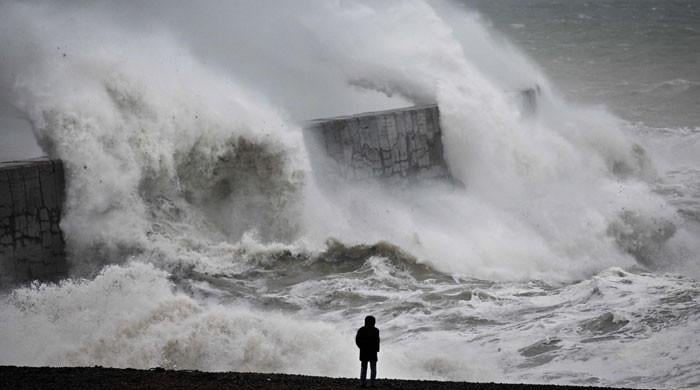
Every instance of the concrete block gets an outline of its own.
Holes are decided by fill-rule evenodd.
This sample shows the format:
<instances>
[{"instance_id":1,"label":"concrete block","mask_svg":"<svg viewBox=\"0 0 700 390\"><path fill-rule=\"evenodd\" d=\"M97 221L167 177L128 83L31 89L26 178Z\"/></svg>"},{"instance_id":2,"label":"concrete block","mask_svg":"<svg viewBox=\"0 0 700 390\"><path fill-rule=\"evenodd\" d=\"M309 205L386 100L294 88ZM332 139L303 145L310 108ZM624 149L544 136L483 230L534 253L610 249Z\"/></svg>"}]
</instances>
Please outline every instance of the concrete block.
<instances>
[{"instance_id":1,"label":"concrete block","mask_svg":"<svg viewBox=\"0 0 700 390\"><path fill-rule=\"evenodd\" d=\"M25 195L25 190L23 180L23 176L14 174L16 175L11 175L10 190L10 205L13 211L13 215L17 215L26 213L27 207Z\"/></svg>"},{"instance_id":2,"label":"concrete block","mask_svg":"<svg viewBox=\"0 0 700 390\"><path fill-rule=\"evenodd\" d=\"M48 222L49 220L49 213L47 208L46 207L42 207L39 211L39 220L42 222Z\"/></svg>"},{"instance_id":3,"label":"concrete block","mask_svg":"<svg viewBox=\"0 0 700 390\"><path fill-rule=\"evenodd\" d=\"M35 278L50 280L55 279L66 273L64 240L58 225L60 221L61 209L65 195L63 170L61 162L42 159L32 160L0 164L0 249L3 254L0 258L0 269L7 271L0 276L0 285L26 282Z\"/></svg>"},{"instance_id":4,"label":"concrete block","mask_svg":"<svg viewBox=\"0 0 700 390\"><path fill-rule=\"evenodd\" d=\"M402 178L410 180L421 179L449 179L449 172L443 157L441 134L439 126L439 112L437 106L432 105L349 116L315 120L307 123L305 139L320 139L319 144L325 146L325 153L329 160L336 162L337 166L314 167L315 170L353 180Z\"/></svg>"},{"instance_id":5,"label":"concrete block","mask_svg":"<svg viewBox=\"0 0 700 390\"><path fill-rule=\"evenodd\" d=\"M55 208L61 206L56 196L56 183L54 179L54 175L53 170L48 172L42 172L39 179L41 192L42 202L45 207L50 208Z\"/></svg>"}]
</instances>

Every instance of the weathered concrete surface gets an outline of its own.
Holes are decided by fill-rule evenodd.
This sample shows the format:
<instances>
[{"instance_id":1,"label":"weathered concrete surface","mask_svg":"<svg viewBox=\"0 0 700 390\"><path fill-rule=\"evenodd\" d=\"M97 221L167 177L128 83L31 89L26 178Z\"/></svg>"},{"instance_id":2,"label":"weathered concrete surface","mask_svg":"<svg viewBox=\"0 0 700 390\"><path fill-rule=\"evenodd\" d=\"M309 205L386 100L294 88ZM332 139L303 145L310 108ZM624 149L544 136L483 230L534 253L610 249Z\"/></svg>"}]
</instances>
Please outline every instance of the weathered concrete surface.
<instances>
[{"instance_id":1,"label":"weathered concrete surface","mask_svg":"<svg viewBox=\"0 0 700 390\"><path fill-rule=\"evenodd\" d=\"M437 105L428 105L348 116L320 119L307 122L305 135L307 140L307 144L311 144L311 156L315 169L330 177L338 176L351 180L382 179L380 181L438 179L446 179L450 177L444 158L439 121L439 111ZM322 158L314 154L323 154L326 158Z\"/></svg>"},{"instance_id":2,"label":"weathered concrete surface","mask_svg":"<svg viewBox=\"0 0 700 390\"><path fill-rule=\"evenodd\" d=\"M66 268L64 241L59 225L64 198L64 174L62 162L45 159L37 159L18 162L0 163L0 286L20 282L38 279L43 280L54 280L65 274Z\"/></svg>"}]
</instances>

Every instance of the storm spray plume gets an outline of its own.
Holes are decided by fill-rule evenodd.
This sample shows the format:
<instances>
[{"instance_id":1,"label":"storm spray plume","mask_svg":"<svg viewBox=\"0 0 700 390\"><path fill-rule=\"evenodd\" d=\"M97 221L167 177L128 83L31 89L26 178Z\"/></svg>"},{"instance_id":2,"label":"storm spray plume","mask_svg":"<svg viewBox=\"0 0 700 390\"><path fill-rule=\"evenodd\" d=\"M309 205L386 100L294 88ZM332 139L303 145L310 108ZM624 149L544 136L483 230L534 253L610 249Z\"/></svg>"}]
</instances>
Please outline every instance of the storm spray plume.
<instances>
[{"instance_id":1,"label":"storm spray plume","mask_svg":"<svg viewBox=\"0 0 700 390\"><path fill-rule=\"evenodd\" d=\"M62 223L73 277L56 285L37 285L13 290L0 299L0 364L47 365L93 365L354 375L354 350L345 342L354 322L370 309L388 324L385 376L477 380L540 378L548 374L513 365L514 356L530 356L517 346L533 335L521 317L501 331L519 341L510 344L491 330L499 355L476 340L479 325L501 326L520 309L557 308L563 331L596 334L595 322L576 329L578 310L594 310L610 328L623 321L642 328L643 320L610 314L598 295L634 310L644 310L626 299L628 291L647 284L673 290L665 281L651 280L645 273L679 267L695 272L696 243L674 207L652 187L658 176L649 153L624 131L625 122L601 108L567 103L537 65L487 25L482 16L449 2L415 1L215 2L157 1L145 4L6 2L0 5L0 95L28 121L44 153L65 163L68 187ZM438 182L399 188L373 183L346 183L329 190L315 174L303 136L304 119L433 103L438 105L447 166L458 186ZM602 366L590 369L607 384L619 379ZM523 109L522 90L531 90L537 106ZM401 331L413 327L424 331L411 339ZM573 360L561 359L556 368L565 373ZM417 347L426 351L419 360L410 358ZM31 343L21 331L35 328ZM444 355L448 344L458 354Z\"/></svg>"}]
</instances>

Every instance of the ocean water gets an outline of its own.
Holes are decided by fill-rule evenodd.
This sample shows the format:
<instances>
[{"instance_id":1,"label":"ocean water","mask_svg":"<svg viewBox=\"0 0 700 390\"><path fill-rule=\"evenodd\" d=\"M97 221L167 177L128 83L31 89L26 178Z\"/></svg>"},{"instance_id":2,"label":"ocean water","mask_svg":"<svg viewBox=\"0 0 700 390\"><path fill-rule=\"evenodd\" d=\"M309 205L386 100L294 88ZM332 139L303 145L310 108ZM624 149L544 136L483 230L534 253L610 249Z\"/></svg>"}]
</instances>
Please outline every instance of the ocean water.
<instances>
[{"instance_id":1,"label":"ocean water","mask_svg":"<svg viewBox=\"0 0 700 390\"><path fill-rule=\"evenodd\" d=\"M636 388L692 388L700 386L700 142L700 4L690 1L556 1L552 0L433 2L415 0L384 3L356 1L198 3L156 1L147 5L4 2L0 7L0 92L29 123L43 152L64 161L69 179L63 224L72 269L70 278L57 284L37 284L3 291L0 297L0 364L69 366L74 365L298 373L353 377L359 373L354 333L366 314L374 314L382 334L379 377L624 386ZM464 189L439 182L389 188L369 183L350 183L330 189L316 178L302 135L302 119L405 106L425 102L439 103L447 164ZM537 111L523 113L514 91L539 86Z\"/></svg>"}]
</instances>

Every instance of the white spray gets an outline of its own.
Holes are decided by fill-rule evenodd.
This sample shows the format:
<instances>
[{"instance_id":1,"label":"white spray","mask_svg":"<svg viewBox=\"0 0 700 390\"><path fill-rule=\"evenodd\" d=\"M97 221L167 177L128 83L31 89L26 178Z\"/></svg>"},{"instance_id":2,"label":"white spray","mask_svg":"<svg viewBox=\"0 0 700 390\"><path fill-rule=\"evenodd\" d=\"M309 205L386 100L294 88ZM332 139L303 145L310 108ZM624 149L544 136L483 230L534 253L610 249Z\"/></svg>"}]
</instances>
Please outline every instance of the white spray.
<instances>
[{"instance_id":1,"label":"white spray","mask_svg":"<svg viewBox=\"0 0 700 390\"><path fill-rule=\"evenodd\" d=\"M621 132L619 121L601 110L572 107L561 101L546 80L526 58L488 32L477 17L443 4L415 0L396 2L285 2L266 5L239 3L215 7L208 3L175 12L168 1L161 15L103 4L64 7L7 3L0 7L0 26L14 38L0 41L0 49L18 60L1 67L2 89L30 119L39 141L49 155L65 161L69 185L63 228L77 275L91 275L105 263L127 263L109 267L95 279L17 290L2 301L1 363L129 366L278 371L352 376L353 346L347 344L352 324L315 323L294 316L248 308L240 299L226 304L179 292L163 269L179 277L183 268L211 274L249 269L272 252L316 253L330 237L350 244L388 241L441 271L457 276L504 280L568 280L584 278L611 266L631 266L637 261L619 245L610 225L634 231L641 220L653 231L658 221L674 221L674 210L652 192L644 180L653 174L646 156ZM331 195L316 187L297 122L306 118L396 107L427 101L438 102L449 168L465 189L437 186L390 193L369 186L348 188L344 195ZM460 359L440 359L439 349L432 350L423 361L409 361L410 349L397 346L388 365L391 375L478 378ZM524 118L511 92L537 84L542 90L536 116ZM22 330L32 328L39 333L31 339ZM226 39L210 34L214 25ZM498 377L494 367L483 379ZM441 344L422 339L423 347ZM157 27L144 27L150 17ZM270 19L278 26L269 32Z\"/></svg>"}]
</instances>

